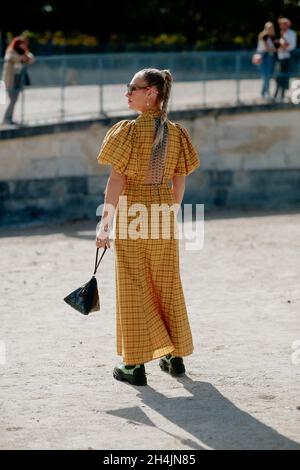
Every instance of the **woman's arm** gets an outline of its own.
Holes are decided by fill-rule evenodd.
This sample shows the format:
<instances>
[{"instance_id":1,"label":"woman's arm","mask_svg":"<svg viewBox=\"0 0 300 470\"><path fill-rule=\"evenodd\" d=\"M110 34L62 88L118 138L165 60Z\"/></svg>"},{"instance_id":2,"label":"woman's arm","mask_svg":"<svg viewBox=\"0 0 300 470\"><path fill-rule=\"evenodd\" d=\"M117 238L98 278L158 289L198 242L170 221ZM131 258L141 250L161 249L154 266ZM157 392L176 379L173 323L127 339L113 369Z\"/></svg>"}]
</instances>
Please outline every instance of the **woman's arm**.
<instances>
[{"instance_id":1,"label":"woman's arm","mask_svg":"<svg viewBox=\"0 0 300 470\"><path fill-rule=\"evenodd\" d=\"M123 190L125 186L126 182L126 176L119 173L115 171L113 167L112 168L111 173L108 179L105 191L104 207L103 208L100 228L99 228L96 239L101 239L102 242L96 240L96 246L99 248L103 247L107 244L108 247L110 247L109 240L109 231L113 223L114 214L117 207L119 201L119 197Z\"/></svg>"},{"instance_id":2,"label":"woman's arm","mask_svg":"<svg viewBox=\"0 0 300 470\"><path fill-rule=\"evenodd\" d=\"M174 175L172 178L172 189L171 187L173 194L174 194L176 203L181 204L185 190L185 175Z\"/></svg>"},{"instance_id":3,"label":"woman's arm","mask_svg":"<svg viewBox=\"0 0 300 470\"><path fill-rule=\"evenodd\" d=\"M28 64L33 64L35 61L35 56L29 51L28 50L25 54L25 62Z\"/></svg>"}]
</instances>

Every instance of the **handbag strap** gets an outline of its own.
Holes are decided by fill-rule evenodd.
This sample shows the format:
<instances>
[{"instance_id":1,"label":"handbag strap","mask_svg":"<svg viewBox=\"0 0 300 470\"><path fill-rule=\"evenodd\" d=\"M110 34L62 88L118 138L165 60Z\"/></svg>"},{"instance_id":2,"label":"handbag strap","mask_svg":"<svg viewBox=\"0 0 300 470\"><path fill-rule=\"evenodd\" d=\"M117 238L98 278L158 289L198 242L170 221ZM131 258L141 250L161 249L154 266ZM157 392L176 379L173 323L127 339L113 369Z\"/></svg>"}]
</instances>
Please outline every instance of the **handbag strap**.
<instances>
[{"instance_id":1,"label":"handbag strap","mask_svg":"<svg viewBox=\"0 0 300 470\"><path fill-rule=\"evenodd\" d=\"M95 275L99 266L100 263L107 249L107 246L105 246L103 252L99 261L98 263L98 257L99 249L98 247L96 253L95 266L93 275Z\"/></svg>"}]
</instances>

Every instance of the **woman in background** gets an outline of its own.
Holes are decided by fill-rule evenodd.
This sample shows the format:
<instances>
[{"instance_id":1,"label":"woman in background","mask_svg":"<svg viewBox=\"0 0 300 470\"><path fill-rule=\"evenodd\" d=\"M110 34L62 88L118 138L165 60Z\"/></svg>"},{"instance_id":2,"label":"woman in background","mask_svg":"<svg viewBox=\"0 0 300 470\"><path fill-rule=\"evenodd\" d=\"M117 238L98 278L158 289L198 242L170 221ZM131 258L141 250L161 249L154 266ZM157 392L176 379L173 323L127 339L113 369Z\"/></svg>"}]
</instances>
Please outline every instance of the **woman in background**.
<instances>
[{"instance_id":1,"label":"woman in background","mask_svg":"<svg viewBox=\"0 0 300 470\"><path fill-rule=\"evenodd\" d=\"M22 36L19 36L14 38L7 48L5 53L4 60L3 76L2 78L4 82L9 102L3 118L2 124L16 124L13 120L13 112L20 93L25 83L26 65L34 63L34 57L28 48L28 39Z\"/></svg>"},{"instance_id":2,"label":"woman in background","mask_svg":"<svg viewBox=\"0 0 300 470\"><path fill-rule=\"evenodd\" d=\"M263 82L262 85L261 94L262 98L270 99L270 80L274 72L276 47L274 42L275 38L275 33L274 24L270 22L265 23L263 31L260 32L258 36L257 52L261 57L260 63L258 65Z\"/></svg>"}]
</instances>

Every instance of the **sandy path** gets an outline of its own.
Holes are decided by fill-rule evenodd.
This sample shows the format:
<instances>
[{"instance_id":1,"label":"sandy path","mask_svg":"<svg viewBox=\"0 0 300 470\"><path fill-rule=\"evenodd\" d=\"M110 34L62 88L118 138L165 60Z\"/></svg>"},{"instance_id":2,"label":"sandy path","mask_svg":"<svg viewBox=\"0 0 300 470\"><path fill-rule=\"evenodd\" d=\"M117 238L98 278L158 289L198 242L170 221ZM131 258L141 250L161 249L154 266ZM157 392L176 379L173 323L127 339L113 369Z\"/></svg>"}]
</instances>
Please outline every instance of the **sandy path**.
<instances>
[{"instance_id":1,"label":"sandy path","mask_svg":"<svg viewBox=\"0 0 300 470\"><path fill-rule=\"evenodd\" d=\"M1 300L0 369L1 380L0 449L160 449L277 449L300 448L300 384L300 353L292 359L292 343L300 339L299 319L300 303L300 213L268 214L210 219L205 221L205 245L201 252L188 252L181 248L181 273L195 344L195 353L186 359L188 376L178 381L160 372L157 360L146 364L149 387L132 387L112 379L112 368L120 359L115 352L115 295L113 246L104 257L97 275L102 306L102 311L86 317L74 311L62 301L64 295L91 277L94 260L94 223L86 221L46 227L24 228L1 228L0 233L1 263Z\"/></svg>"}]
</instances>

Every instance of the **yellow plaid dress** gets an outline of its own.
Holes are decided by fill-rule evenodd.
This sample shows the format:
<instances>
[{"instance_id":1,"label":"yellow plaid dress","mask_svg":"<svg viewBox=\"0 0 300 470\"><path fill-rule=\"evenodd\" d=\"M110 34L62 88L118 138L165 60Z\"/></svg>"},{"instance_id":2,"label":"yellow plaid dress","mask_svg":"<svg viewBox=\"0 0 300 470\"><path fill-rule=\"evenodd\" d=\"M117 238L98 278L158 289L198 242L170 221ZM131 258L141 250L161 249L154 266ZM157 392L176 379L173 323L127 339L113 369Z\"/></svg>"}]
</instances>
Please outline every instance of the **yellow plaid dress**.
<instances>
[{"instance_id":1,"label":"yellow plaid dress","mask_svg":"<svg viewBox=\"0 0 300 470\"><path fill-rule=\"evenodd\" d=\"M170 237L163 236L168 224L164 224L162 216L151 220L151 206L165 204L169 207L176 203L174 195L169 184L173 175L188 175L200 166L200 161L186 129L179 124L167 120L164 128L163 141L160 152L153 152L152 145L161 112L151 110L143 113L135 120L122 120L112 126L105 136L97 159L100 164L111 164L117 172L126 175L126 185L120 196L116 217L114 238L115 257L117 351L127 365L141 364L171 353L176 356L187 356L193 352L193 342L180 275L179 256L179 240L174 236L177 222L172 211L170 221ZM120 235L136 222L141 213L129 212L133 204L142 204L146 211L140 219L144 228L148 220L147 228L137 237ZM127 212L121 211L120 202L125 195ZM157 234L151 238L151 229Z\"/></svg>"}]
</instances>

